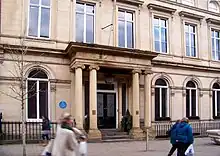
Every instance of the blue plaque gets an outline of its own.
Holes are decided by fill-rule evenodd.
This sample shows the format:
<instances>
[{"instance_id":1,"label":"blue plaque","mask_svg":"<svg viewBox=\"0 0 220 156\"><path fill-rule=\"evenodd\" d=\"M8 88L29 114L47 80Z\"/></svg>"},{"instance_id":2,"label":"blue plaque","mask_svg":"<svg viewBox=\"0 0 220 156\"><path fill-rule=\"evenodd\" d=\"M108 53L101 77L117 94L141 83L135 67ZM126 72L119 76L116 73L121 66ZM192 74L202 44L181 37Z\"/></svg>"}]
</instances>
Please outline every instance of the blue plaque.
<instances>
[{"instance_id":1,"label":"blue plaque","mask_svg":"<svg viewBox=\"0 0 220 156\"><path fill-rule=\"evenodd\" d=\"M61 109L65 109L67 107L67 103L65 101L61 101L59 104L59 106Z\"/></svg>"}]
</instances>

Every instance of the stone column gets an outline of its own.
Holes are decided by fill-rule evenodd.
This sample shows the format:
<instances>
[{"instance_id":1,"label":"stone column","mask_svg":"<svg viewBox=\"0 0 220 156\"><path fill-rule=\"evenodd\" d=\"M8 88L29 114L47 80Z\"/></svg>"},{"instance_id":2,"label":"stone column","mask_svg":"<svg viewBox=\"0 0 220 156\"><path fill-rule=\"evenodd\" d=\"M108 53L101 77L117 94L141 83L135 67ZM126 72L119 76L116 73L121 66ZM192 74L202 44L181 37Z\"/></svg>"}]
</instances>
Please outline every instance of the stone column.
<instances>
[{"instance_id":1,"label":"stone column","mask_svg":"<svg viewBox=\"0 0 220 156\"><path fill-rule=\"evenodd\" d=\"M139 82L139 78L141 71L142 70L133 70L132 73L132 97L133 95L132 102L133 106L132 111L133 121L133 125L131 133L132 137L136 139L141 139L145 136L142 135L144 134L143 132L140 128L140 98L139 93L140 91L139 84L140 86Z\"/></svg>"},{"instance_id":2,"label":"stone column","mask_svg":"<svg viewBox=\"0 0 220 156\"><path fill-rule=\"evenodd\" d=\"M92 139L101 139L101 134L97 127L97 70L99 70L99 67L96 65L91 65L89 68L90 72L89 79L90 80L89 85L89 103L90 111L89 115L90 121L89 138Z\"/></svg>"},{"instance_id":3,"label":"stone column","mask_svg":"<svg viewBox=\"0 0 220 156\"><path fill-rule=\"evenodd\" d=\"M73 70L70 70L70 74L71 78L70 77L71 81L71 89L70 94L71 100L70 98L71 106L70 110L71 109L70 111L72 116L75 118L76 111L74 110L76 110L75 107L76 103L75 102L75 74Z\"/></svg>"},{"instance_id":4,"label":"stone column","mask_svg":"<svg viewBox=\"0 0 220 156\"><path fill-rule=\"evenodd\" d=\"M146 128L150 128L151 126L151 115L152 117L151 110L151 103L152 105L151 100L151 74L152 74L151 70L147 70L145 71L144 72L144 127Z\"/></svg>"},{"instance_id":5,"label":"stone column","mask_svg":"<svg viewBox=\"0 0 220 156\"><path fill-rule=\"evenodd\" d=\"M57 120L56 113L56 84L54 80L50 80L50 104L51 104L50 108L51 108L50 112L50 116L52 121L56 121Z\"/></svg>"},{"instance_id":6,"label":"stone column","mask_svg":"<svg viewBox=\"0 0 220 156\"><path fill-rule=\"evenodd\" d=\"M120 81L118 84L118 126L119 130L121 127L122 113L122 84Z\"/></svg>"},{"instance_id":7,"label":"stone column","mask_svg":"<svg viewBox=\"0 0 220 156\"><path fill-rule=\"evenodd\" d=\"M83 129L83 122L84 118L83 111L83 100L82 85L83 77L82 73L84 68L85 70L85 66L82 64L77 64L73 67L75 67L75 114L76 124L77 128L82 129Z\"/></svg>"}]
</instances>

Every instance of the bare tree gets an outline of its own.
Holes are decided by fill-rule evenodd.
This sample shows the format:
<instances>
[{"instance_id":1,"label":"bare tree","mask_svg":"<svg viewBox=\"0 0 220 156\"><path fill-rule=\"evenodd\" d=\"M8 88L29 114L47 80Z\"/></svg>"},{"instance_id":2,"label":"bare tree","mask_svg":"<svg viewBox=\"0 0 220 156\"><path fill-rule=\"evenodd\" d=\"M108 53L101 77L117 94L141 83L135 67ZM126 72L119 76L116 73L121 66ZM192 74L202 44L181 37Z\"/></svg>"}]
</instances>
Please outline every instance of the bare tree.
<instances>
[{"instance_id":1,"label":"bare tree","mask_svg":"<svg viewBox=\"0 0 220 156\"><path fill-rule=\"evenodd\" d=\"M26 124L25 107L25 103L26 99L31 98L31 97L36 95L37 93L34 88L35 84L33 86L32 85L28 91L25 90L26 86L26 81L25 70L27 66L33 65L40 66L40 62L31 62L25 59L25 57L27 54L29 50L28 46L25 43L25 38L22 38L19 46L11 45L5 45L3 46L6 57L9 57L9 59L13 64L13 65L12 69L3 68L5 69L3 70L8 70L13 80L9 87L12 93L13 94L6 92L0 90L0 93L18 101L20 101L19 102L21 106L22 129L22 138L23 152L23 156L26 156L26 129L25 122ZM33 91L35 91L35 93L31 95L27 94ZM4 63L1 65L4 66ZM39 55L43 55L43 53ZM39 71L37 72L40 72L40 68ZM34 77L34 76L35 75L31 76Z\"/></svg>"}]
</instances>

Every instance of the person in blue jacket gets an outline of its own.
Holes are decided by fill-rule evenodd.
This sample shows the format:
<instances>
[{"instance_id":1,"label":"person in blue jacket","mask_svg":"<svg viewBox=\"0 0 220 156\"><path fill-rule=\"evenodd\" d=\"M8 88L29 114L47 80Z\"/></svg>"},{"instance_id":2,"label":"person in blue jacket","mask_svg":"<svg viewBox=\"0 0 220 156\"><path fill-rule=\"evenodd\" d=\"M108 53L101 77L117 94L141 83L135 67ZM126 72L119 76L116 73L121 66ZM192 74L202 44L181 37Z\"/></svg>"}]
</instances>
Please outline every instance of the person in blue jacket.
<instances>
[{"instance_id":1,"label":"person in blue jacket","mask_svg":"<svg viewBox=\"0 0 220 156\"><path fill-rule=\"evenodd\" d=\"M175 151L177 148L176 139L175 141L176 133L176 128L179 123L180 125L181 120L177 120L175 124L172 126L168 132L168 134L170 138L170 143L172 144L172 148L170 150L168 154L168 156L172 156Z\"/></svg>"},{"instance_id":2,"label":"person in blue jacket","mask_svg":"<svg viewBox=\"0 0 220 156\"><path fill-rule=\"evenodd\" d=\"M178 156L185 156L185 152L190 145L193 144L194 140L192 128L189 123L189 119L187 118L183 118L181 121L181 123L177 125L176 130L176 134L175 138L177 146L177 150Z\"/></svg>"}]
</instances>

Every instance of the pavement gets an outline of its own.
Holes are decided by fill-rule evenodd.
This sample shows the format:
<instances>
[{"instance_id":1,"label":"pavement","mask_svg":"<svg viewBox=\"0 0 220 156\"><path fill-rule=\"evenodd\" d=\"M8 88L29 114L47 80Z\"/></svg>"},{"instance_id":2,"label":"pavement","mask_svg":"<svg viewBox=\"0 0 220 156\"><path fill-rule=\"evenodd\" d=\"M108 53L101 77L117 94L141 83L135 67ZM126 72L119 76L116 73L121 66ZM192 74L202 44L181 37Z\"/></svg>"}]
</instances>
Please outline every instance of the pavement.
<instances>
[{"instance_id":1,"label":"pavement","mask_svg":"<svg viewBox=\"0 0 220 156\"><path fill-rule=\"evenodd\" d=\"M154 141L150 141L149 144L149 151L146 152L145 149L146 145L144 141L125 142L109 143L89 143L88 146L88 156L113 156L111 155L118 156L144 156L142 155L151 156L166 156L171 146L169 142L169 140L156 140ZM194 147L196 156L206 156L210 155L213 156L220 156L220 146L213 144L209 138L196 138ZM22 146L20 145L0 145L0 156L22 156ZM39 156L43 149L43 147L42 147L37 144L28 144L27 147L27 156Z\"/></svg>"}]
</instances>

